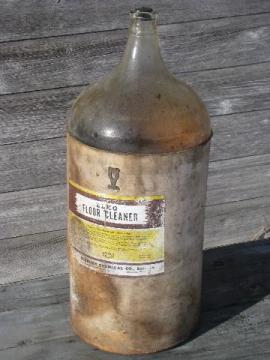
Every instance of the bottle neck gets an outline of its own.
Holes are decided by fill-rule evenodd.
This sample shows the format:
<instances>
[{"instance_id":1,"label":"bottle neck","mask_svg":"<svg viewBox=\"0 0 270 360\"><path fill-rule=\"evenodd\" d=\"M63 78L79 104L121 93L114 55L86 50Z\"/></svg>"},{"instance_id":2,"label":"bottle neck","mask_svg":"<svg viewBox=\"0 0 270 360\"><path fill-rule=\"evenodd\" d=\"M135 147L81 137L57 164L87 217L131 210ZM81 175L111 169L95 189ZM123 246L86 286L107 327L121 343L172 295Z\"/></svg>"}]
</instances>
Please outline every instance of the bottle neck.
<instances>
[{"instance_id":1,"label":"bottle neck","mask_svg":"<svg viewBox=\"0 0 270 360\"><path fill-rule=\"evenodd\" d=\"M125 51L120 66L120 71L123 75L127 75L129 77L135 78L158 73L167 71L161 55L159 44L156 21L157 17L155 13L139 9L131 13L131 22L129 30L129 35Z\"/></svg>"}]
</instances>

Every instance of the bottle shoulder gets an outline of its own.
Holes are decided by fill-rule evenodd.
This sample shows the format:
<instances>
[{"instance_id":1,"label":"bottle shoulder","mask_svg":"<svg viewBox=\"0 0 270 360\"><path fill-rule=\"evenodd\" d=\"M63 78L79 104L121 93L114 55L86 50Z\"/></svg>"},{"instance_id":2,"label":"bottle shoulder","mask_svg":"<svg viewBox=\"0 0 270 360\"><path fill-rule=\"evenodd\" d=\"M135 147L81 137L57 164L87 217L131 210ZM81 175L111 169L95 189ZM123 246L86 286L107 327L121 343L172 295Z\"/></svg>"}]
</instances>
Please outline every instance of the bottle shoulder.
<instances>
[{"instance_id":1,"label":"bottle shoulder","mask_svg":"<svg viewBox=\"0 0 270 360\"><path fill-rule=\"evenodd\" d=\"M95 84L84 89L74 103L68 125L69 133L84 143L101 149L118 152L129 152L144 153L180 151L195 147L208 140L211 135L211 129L209 117L205 106L197 94L187 85L168 74L143 74L138 78L123 76L117 68L112 74Z\"/></svg>"}]
</instances>

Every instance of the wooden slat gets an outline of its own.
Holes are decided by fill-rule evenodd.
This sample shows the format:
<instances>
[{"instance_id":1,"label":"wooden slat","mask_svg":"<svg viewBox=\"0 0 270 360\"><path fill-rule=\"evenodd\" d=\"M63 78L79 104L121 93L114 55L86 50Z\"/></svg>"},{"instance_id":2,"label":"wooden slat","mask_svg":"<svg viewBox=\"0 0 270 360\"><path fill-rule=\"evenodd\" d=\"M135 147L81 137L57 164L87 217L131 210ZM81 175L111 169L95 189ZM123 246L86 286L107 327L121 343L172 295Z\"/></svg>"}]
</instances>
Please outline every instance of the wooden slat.
<instances>
[{"instance_id":1,"label":"wooden slat","mask_svg":"<svg viewBox=\"0 0 270 360\"><path fill-rule=\"evenodd\" d=\"M73 99L79 95L83 87L75 87L65 89L33 92L13 95L4 96L0 96L0 125L1 129L0 136L0 144L20 143L21 142L39 140L63 136L66 129L66 112L71 108Z\"/></svg>"},{"instance_id":2,"label":"wooden slat","mask_svg":"<svg viewBox=\"0 0 270 360\"><path fill-rule=\"evenodd\" d=\"M2 175L0 179L0 192L5 192L23 189L41 187L54 184L60 184L65 182L65 172L66 174L65 163L66 149L65 138L60 138L13 145L6 145L0 148L0 171Z\"/></svg>"},{"instance_id":3,"label":"wooden slat","mask_svg":"<svg viewBox=\"0 0 270 360\"><path fill-rule=\"evenodd\" d=\"M66 226L65 222L66 218L66 190L64 185L57 185L45 188L39 188L17 192L12 192L0 195L0 202L1 206L0 215L1 230L0 234L0 238L4 238L49 231L62 229Z\"/></svg>"},{"instance_id":4,"label":"wooden slat","mask_svg":"<svg viewBox=\"0 0 270 360\"><path fill-rule=\"evenodd\" d=\"M72 101L80 92L82 87L74 87L64 89L34 92L14 95L0 96L0 144L7 144L63 136L66 128L66 111L71 108ZM270 109L270 63L247 66L191 73L187 74L181 74L182 79L194 87L205 101L211 116L244 112L256 110ZM213 119L214 131L222 137L226 136L232 152L228 150L228 157L237 155L241 146L245 154L259 154L260 148L268 148L267 134L269 130L269 111L234 115L229 117ZM221 148L218 155L221 159L225 154ZM260 129L263 133L259 133L257 138L257 133ZM215 144L216 136L213 141Z\"/></svg>"},{"instance_id":5,"label":"wooden slat","mask_svg":"<svg viewBox=\"0 0 270 360\"><path fill-rule=\"evenodd\" d=\"M65 230L47 233L23 236L5 239L0 241L0 284L24 280L61 274L67 271L66 257ZM221 205L209 206L206 210L205 248L209 248L229 244L246 242L258 237L259 232L263 237L263 227L270 229L270 197L261 198L225 204ZM30 223L31 214L26 213L18 219L18 225L16 228L13 223L2 229L6 231L0 235L7 234L11 236L21 234L23 230L26 234L44 228L43 223L39 224L38 212L33 216L32 223ZM65 218L53 212L53 209L48 216L46 221L47 227L51 229L65 226Z\"/></svg>"},{"instance_id":6,"label":"wooden slat","mask_svg":"<svg viewBox=\"0 0 270 360\"><path fill-rule=\"evenodd\" d=\"M249 302L255 298L262 298L270 292L270 282L268 278L270 270L269 256L270 254L270 239L266 240L259 240L242 244L236 244L204 250L203 292L202 307L204 311L222 308L222 307L234 304L243 304ZM31 308L46 305L52 305L67 302L69 299L69 285L68 274L56 274L52 276L37 279L34 273L31 281L18 281L0 285L1 300L0 303L0 313L24 308ZM10 257L9 262L17 263L17 259ZM245 292L246 296L242 297L240 292ZM252 285L256 283L256 290ZM219 280L223 278L222 284Z\"/></svg>"},{"instance_id":7,"label":"wooden slat","mask_svg":"<svg viewBox=\"0 0 270 360\"><path fill-rule=\"evenodd\" d=\"M42 277L62 274L67 272L67 256L65 239L66 241L66 230L61 230L55 231L24 236L0 241L0 284ZM20 292L14 299L20 298L20 296L24 296L24 294ZM7 310L10 309L11 304L10 303ZM35 293L30 295L35 297ZM1 295L0 297L5 296L5 294Z\"/></svg>"},{"instance_id":8,"label":"wooden slat","mask_svg":"<svg viewBox=\"0 0 270 360\"><path fill-rule=\"evenodd\" d=\"M0 313L1 331L0 344L0 348L3 349L25 344L28 343L35 343L72 335L72 331L69 326L68 313L68 307L66 303L60 303L60 304L44 306L16 311L9 311Z\"/></svg>"},{"instance_id":9,"label":"wooden slat","mask_svg":"<svg viewBox=\"0 0 270 360\"><path fill-rule=\"evenodd\" d=\"M21 309L53 305L68 302L69 300L69 279L67 273L59 275L57 273L50 277L46 277L37 279L33 279L29 281L22 281L1 285L0 286L0 292L1 296L0 305L0 313L10 311ZM15 264L15 259L13 261Z\"/></svg>"},{"instance_id":10,"label":"wooden slat","mask_svg":"<svg viewBox=\"0 0 270 360\"><path fill-rule=\"evenodd\" d=\"M5 43L0 45L1 86L0 93L6 94L83 84L94 81L110 71L114 65L118 63L126 42L127 30L105 32L44 39ZM203 21L194 23L167 25L160 28L160 34L164 58L172 72L178 75L182 72L203 70L207 69L251 64L270 60L270 50L268 44L270 40L269 14L258 15Z\"/></svg>"},{"instance_id":11,"label":"wooden slat","mask_svg":"<svg viewBox=\"0 0 270 360\"><path fill-rule=\"evenodd\" d=\"M269 260L270 245L269 241L258 242L209 250L204 253L204 270L202 308L203 312L200 326L192 338L182 346L158 354L136 357L141 360L152 359L175 359L181 357L192 359L242 359L248 353L251 359L267 359L269 352L269 318L267 314L270 310L270 303L269 292L270 288L269 275L270 269ZM0 313L1 335L0 344L2 357L9 360L23 359L58 359L86 359L90 357L102 359L119 359L119 355L114 355L101 352L94 352L93 348L82 343L78 338L73 336L67 320L67 309L68 289L66 276L59 276L48 279L36 280L30 282L11 284L0 288L5 294L1 302L1 308L5 311ZM14 300L9 302L10 297Z\"/></svg>"},{"instance_id":12,"label":"wooden slat","mask_svg":"<svg viewBox=\"0 0 270 360\"><path fill-rule=\"evenodd\" d=\"M225 203L235 201L240 201L263 196L269 196L270 192L269 173L270 175L270 154L266 154L259 156L253 156L245 158L239 158L221 161L216 161L209 164L209 168L207 204L209 205Z\"/></svg>"},{"instance_id":13,"label":"wooden slat","mask_svg":"<svg viewBox=\"0 0 270 360\"><path fill-rule=\"evenodd\" d=\"M270 63L265 63L246 66L241 66L232 68L198 72L190 74L181 74L182 79L193 86L198 92L207 105L211 115L221 115L256 110L269 109L269 100L270 84L269 80L270 76Z\"/></svg>"},{"instance_id":14,"label":"wooden slat","mask_svg":"<svg viewBox=\"0 0 270 360\"><path fill-rule=\"evenodd\" d=\"M93 349L82 342L78 338L72 337L68 337L56 340L32 345L23 346L19 346L5 350L0 351L0 353L4 360L47 360L87 360L91 359L96 360L94 356ZM114 357L110 353L110 357ZM107 360L109 355L107 353ZM114 359L120 359L115 357Z\"/></svg>"},{"instance_id":15,"label":"wooden slat","mask_svg":"<svg viewBox=\"0 0 270 360\"><path fill-rule=\"evenodd\" d=\"M239 342L232 340L236 337L232 327L229 330L224 324L211 332L204 335L198 344L198 339L188 343L178 348L153 355L141 356L136 356L135 360L177 360L180 358L191 360L228 360L228 355L231 360L269 360L270 353L268 349L269 339L264 340L264 336L256 336L261 332L253 330L246 340L245 337L245 326L242 322L237 331L241 334L237 338ZM99 351L93 352L93 349L82 342L76 337L69 337L71 338L60 339L43 343L5 350L1 352L6 360L36 360L37 358L41 360L87 360L91 359L106 360L119 360L119 355L106 353ZM243 314L242 321L251 321L253 313ZM220 332L225 333L224 339L221 345L219 341L222 336ZM255 308L256 313L263 310L261 307ZM121 356L121 359L126 360L132 357ZM236 318L235 323L241 322L240 318ZM257 322L261 325L262 318ZM222 318L223 314L219 314L218 317ZM252 325L256 327L254 319ZM193 345L197 347L192 351ZM268 330L263 328L264 333ZM250 339L253 335L254 339Z\"/></svg>"},{"instance_id":16,"label":"wooden slat","mask_svg":"<svg viewBox=\"0 0 270 360\"><path fill-rule=\"evenodd\" d=\"M4 193L21 190L60 184L64 184L66 176L65 155L65 138L12 145L2 146L0 168L1 175L0 184L0 193ZM241 158L246 154L238 152L239 158L228 160L217 161L216 155L213 147L210 166L208 186L208 204L215 204L246 199L268 195L270 188L269 184L270 162L270 154L267 154ZM221 150L226 150L226 136L219 145Z\"/></svg>"},{"instance_id":17,"label":"wooden slat","mask_svg":"<svg viewBox=\"0 0 270 360\"><path fill-rule=\"evenodd\" d=\"M259 234L263 234L268 229L269 232L270 220L270 198L266 196L264 197L241 201L237 201L232 203L227 203L219 205L208 206L206 210L205 237L205 246L206 248L219 246L227 244L241 243L247 241L253 240L257 238Z\"/></svg>"},{"instance_id":18,"label":"wooden slat","mask_svg":"<svg viewBox=\"0 0 270 360\"><path fill-rule=\"evenodd\" d=\"M213 117L211 118L214 134L211 143L211 159L215 160L228 159L240 157L265 154L270 152L269 134L270 132L270 121L269 110L264 111L259 111L244 113Z\"/></svg>"},{"instance_id":19,"label":"wooden slat","mask_svg":"<svg viewBox=\"0 0 270 360\"><path fill-rule=\"evenodd\" d=\"M4 41L40 37L45 37L66 34L108 30L126 27L128 24L128 13L130 9L140 6L153 6L156 11L160 13L160 22L165 23L180 22L193 20L260 13L270 11L269 0L263 0L257 1L251 0L241 0L237 1L229 0L224 1L206 0L183 0L179 2L172 0L155 2L148 0L140 1L135 3L131 0L112 1L109 7L106 0L92 1L81 0L71 1L55 1L45 0L37 3L37 0L14 1L2 0L1 4L0 23L0 41Z\"/></svg>"}]
</instances>

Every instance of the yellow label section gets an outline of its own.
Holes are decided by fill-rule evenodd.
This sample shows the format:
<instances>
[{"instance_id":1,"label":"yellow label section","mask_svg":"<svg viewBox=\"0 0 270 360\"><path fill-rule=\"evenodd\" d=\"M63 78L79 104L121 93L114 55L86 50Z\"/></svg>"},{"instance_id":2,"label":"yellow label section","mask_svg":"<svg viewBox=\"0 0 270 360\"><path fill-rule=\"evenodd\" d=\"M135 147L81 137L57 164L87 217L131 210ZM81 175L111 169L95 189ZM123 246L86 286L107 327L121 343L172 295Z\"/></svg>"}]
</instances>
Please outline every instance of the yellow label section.
<instances>
[{"instance_id":1,"label":"yellow label section","mask_svg":"<svg viewBox=\"0 0 270 360\"><path fill-rule=\"evenodd\" d=\"M159 261L164 259L164 228L136 229L122 229L103 226L86 221L78 217L71 212L69 214L73 246L79 251L93 258L115 262L136 263L143 263Z\"/></svg>"}]
</instances>

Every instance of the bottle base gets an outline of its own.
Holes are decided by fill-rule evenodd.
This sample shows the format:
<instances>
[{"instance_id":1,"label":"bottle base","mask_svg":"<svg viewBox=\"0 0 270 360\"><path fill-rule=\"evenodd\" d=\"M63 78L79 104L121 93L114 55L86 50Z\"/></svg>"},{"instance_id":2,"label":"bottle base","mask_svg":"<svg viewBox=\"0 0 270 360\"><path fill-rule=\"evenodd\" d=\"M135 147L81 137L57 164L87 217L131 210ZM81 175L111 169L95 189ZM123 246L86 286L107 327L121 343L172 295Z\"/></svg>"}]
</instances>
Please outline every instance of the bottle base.
<instances>
[{"instance_id":1,"label":"bottle base","mask_svg":"<svg viewBox=\"0 0 270 360\"><path fill-rule=\"evenodd\" d=\"M71 326L74 332L82 341L91 346L99 350L104 351L110 353L122 355L141 355L152 354L172 349L185 343L192 335L197 328L198 322L193 328L191 332L174 342L163 344L161 347L160 344L156 344L156 346L150 346L144 349L141 348L137 350L133 347L129 347L125 346L126 349L123 349L123 346L117 346L117 344L111 345L113 344L107 344L103 341L102 343L94 338L90 338L84 334L81 330L77 328L71 317Z\"/></svg>"}]
</instances>

